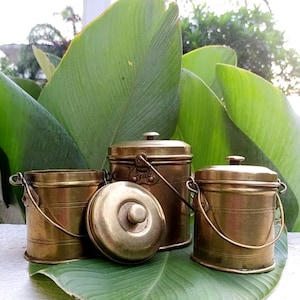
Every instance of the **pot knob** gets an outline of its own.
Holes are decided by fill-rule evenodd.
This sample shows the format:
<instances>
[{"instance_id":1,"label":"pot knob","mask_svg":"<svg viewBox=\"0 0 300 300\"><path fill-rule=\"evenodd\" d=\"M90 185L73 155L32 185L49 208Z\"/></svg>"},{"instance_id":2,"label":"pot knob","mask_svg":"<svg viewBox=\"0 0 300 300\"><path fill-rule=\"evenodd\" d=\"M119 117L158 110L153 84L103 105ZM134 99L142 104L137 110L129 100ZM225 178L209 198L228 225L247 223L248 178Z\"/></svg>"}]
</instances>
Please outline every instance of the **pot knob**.
<instances>
[{"instance_id":1,"label":"pot knob","mask_svg":"<svg viewBox=\"0 0 300 300\"><path fill-rule=\"evenodd\" d=\"M144 136L146 140L154 140L154 138L159 136L159 133L157 132L147 132L143 133L143 135Z\"/></svg>"},{"instance_id":2,"label":"pot knob","mask_svg":"<svg viewBox=\"0 0 300 300\"><path fill-rule=\"evenodd\" d=\"M227 156L226 158L229 163L229 165L241 165L242 163L245 159L245 157L236 155L231 155L233 156Z\"/></svg>"},{"instance_id":3,"label":"pot knob","mask_svg":"<svg viewBox=\"0 0 300 300\"><path fill-rule=\"evenodd\" d=\"M140 223L144 222L147 216L147 212L145 208L142 205L138 204L132 204L128 211L128 216L127 216L129 221L134 224Z\"/></svg>"}]
</instances>

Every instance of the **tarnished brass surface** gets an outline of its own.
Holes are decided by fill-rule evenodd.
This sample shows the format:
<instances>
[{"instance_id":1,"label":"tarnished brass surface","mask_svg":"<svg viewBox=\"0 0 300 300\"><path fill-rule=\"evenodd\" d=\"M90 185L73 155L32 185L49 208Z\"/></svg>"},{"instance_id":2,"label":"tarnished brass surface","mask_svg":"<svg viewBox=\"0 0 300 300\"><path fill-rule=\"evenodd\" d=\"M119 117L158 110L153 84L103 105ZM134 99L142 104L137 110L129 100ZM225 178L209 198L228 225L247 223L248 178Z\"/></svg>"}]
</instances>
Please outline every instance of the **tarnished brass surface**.
<instances>
[{"instance_id":1,"label":"tarnished brass surface","mask_svg":"<svg viewBox=\"0 0 300 300\"><path fill-rule=\"evenodd\" d=\"M147 140L123 142L110 147L108 153L108 157L110 164L110 171L113 182L120 181L128 181L136 183L142 186L152 193L159 202L163 209L165 215L167 228L165 238L161 245L160 249L170 249L187 245L191 242L191 238L189 226L189 219L190 209L182 200L182 198L189 203L189 192L184 184L190 176L190 167L192 155L190 146L182 141L166 140L154 140L153 132L150 135L146 134ZM149 166L139 159L142 154L152 166L160 173L177 192L174 192Z\"/></svg>"},{"instance_id":2,"label":"tarnished brass surface","mask_svg":"<svg viewBox=\"0 0 300 300\"><path fill-rule=\"evenodd\" d=\"M198 263L220 270L238 273L256 273L269 271L275 267L274 260L274 250L275 224L276 199L279 185L277 173L263 167L236 165L226 165L224 166L212 166L196 171L195 180L200 188L200 202L197 194L194 199L195 218L194 229L194 251L191 258ZM201 210L200 205L204 208L206 215L216 228L220 232L230 240L245 246L239 246L224 239L210 226Z\"/></svg>"},{"instance_id":3,"label":"tarnished brass surface","mask_svg":"<svg viewBox=\"0 0 300 300\"><path fill-rule=\"evenodd\" d=\"M157 252L164 238L166 231L166 223L163 211L158 201L150 192L139 185L131 182L119 181L102 187L93 197L90 201L88 206L86 219L88 232L91 239L100 252L109 258L117 262L125 264L134 264L142 262L148 259Z\"/></svg>"},{"instance_id":4,"label":"tarnished brass surface","mask_svg":"<svg viewBox=\"0 0 300 300\"><path fill-rule=\"evenodd\" d=\"M27 248L25 256L29 261L40 263L55 264L92 255L95 255L95 250L87 234L85 226L85 212L87 204L90 199L99 187L103 185L104 181L104 172L91 170L40 170L36 171L25 172L24 176L28 184L29 192L25 188L23 197L26 208L27 238ZM58 227L65 229L69 234L59 229ZM39 211L34 204L34 200L39 209ZM49 218L52 222L46 219Z\"/></svg>"}]
</instances>

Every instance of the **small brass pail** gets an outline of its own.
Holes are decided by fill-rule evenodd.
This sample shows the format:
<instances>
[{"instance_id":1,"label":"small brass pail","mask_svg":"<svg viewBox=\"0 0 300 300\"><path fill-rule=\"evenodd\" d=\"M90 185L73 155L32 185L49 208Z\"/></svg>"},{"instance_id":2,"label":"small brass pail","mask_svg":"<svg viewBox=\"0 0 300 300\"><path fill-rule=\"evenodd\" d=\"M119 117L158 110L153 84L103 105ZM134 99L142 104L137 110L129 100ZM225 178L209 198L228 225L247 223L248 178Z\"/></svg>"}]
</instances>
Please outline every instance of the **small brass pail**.
<instances>
[{"instance_id":1,"label":"small brass pail","mask_svg":"<svg viewBox=\"0 0 300 300\"><path fill-rule=\"evenodd\" d=\"M215 269L237 273L257 273L269 271L275 268L274 255L274 243L280 237L284 224L284 215L282 205L278 193L279 186L286 186L278 180L276 172L264 167L240 165L238 161L245 158L237 156L230 156L231 165L212 166L196 171L194 184L196 190L194 200L195 219L194 228L194 248L191 259L201 264ZM275 211L279 206L280 216L280 228L275 234Z\"/></svg>"},{"instance_id":2,"label":"small brass pail","mask_svg":"<svg viewBox=\"0 0 300 300\"><path fill-rule=\"evenodd\" d=\"M155 140L154 136L159 134L153 132L143 134L147 139L146 140L122 142L110 147L108 151L108 158L110 162L110 171L113 182L120 181L129 181L140 185L152 193L156 198L163 209L166 221L166 234L159 249L168 249L186 246L191 242L189 219L190 210L189 197L189 192L185 184L190 175L190 167L192 155L190 146L182 141L170 140Z\"/></svg>"},{"instance_id":3,"label":"small brass pail","mask_svg":"<svg viewBox=\"0 0 300 300\"><path fill-rule=\"evenodd\" d=\"M95 250L87 234L85 224L85 214L88 202L97 190L104 184L105 178L105 171L73 169L68 170L62 169L60 170L41 170L24 172L24 176L20 173L10 176L10 183L13 185L23 185L24 189L23 199L26 210L27 238L27 248L25 254L25 258L32 262L50 264L55 264L94 255Z\"/></svg>"}]
</instances>

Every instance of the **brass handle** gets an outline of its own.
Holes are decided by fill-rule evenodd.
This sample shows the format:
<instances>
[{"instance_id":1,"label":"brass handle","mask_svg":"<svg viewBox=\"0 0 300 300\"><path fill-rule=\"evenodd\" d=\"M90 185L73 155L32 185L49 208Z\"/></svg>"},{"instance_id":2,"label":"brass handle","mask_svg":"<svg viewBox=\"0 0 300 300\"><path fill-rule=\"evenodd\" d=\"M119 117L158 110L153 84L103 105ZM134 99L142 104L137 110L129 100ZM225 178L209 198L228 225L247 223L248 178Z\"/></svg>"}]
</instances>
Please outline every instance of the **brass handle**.
<instances>
[{"instance_id":1,"label":"brass handle","mask_svg":"<svg viewBox=\"0 0 300 300\"><path fill-rule=\"evenodd\" d=\"M154 173L158 175L161 180L173 191L180 197L181 201L185 203L191 210L193 210L193 206L187 201L183 198L181 194L165 179L155 167L147 160L147 156L145 154L141 154L137 156L137 159L144 162L148 167L152 169Z\"/></svg>"},{"instance_id":2,"label":"brass handle","mask_svg":"<svg viewBox=\"0 0 300 300\"><path fill-rule=\"evenodd\" d=\"M34 199L32 193L28 184L22 173L21 174L20 172L9 177L9 183L15 186L20 186L20 185L24 186L25 190L29 197L29 198L34 206L41 215L50 223L58 229L69 235L73 237L80 238L82 238L86 236L73 233L69 231L60 225L58 224L46 215L40 208Z\"/></svg>"},{"instance_id":3,"label":"brass handle","mask_svg":"<svg viewBox=\"0 0 300 300\"><path fill-rule=\"evenodd\" d=\"M256 246L252 245L249 245L241 243L234 241L221 232L219 230L208 217L202 204L200 196L202 194L204 198L206 203L208 203L208 202L203 192L200 191L199 185L195 182L193 178L192 177L188 183L187 181L187 187L192 191L197 193L198 202L201 212L208 223L217 234L222 238L228 242L232 244L243 248L252 249L261 249L271 245L275 243L280 237L284 227L284 215L283 206L279 196L277 192L276 194L276 198L280 212L280 219L281 221L280 228L275 238L271 241L265 244ZM193 187L195 188L191 188L191 184Z\"/></svg>"}]
</instances>

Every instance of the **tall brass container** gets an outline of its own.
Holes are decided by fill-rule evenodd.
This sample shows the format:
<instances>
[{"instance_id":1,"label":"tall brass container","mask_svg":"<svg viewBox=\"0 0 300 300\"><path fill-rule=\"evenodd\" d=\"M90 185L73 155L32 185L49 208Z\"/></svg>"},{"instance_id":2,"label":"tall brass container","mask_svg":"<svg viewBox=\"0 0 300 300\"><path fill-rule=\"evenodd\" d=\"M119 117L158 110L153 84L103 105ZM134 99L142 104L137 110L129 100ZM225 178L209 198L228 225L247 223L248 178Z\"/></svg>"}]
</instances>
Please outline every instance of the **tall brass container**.
<instances>
[{"instance_id":1,"label":"tall brass container","mask_svg":"<svg viewBox=\"0 0 300 300\"><path fill-rule=\"evenodd\" d=\"M198 191L194 199L195 218L194 229L194 250L191 258L196 262L215 269L238 273L256 273L270 271L275 267L274 258L274 243L280 236L284 223L282 206L278 193L278 189L281 184L278 179L276 173L264 167L239 165L240 157L229 157L233 165L213 166L196 171L195 180ZM275 211L278 204L280 209L281 221L279 232L275 234Z\"/></svg>"},{"instance_id":2,"label":"tall brass container","mask_svg":"<svg viewBox=\"0 0 300 300\"><path fill-rule=\"evenodd\" d=\"M152 193L156 198L164 211L166 222L166 235L164 239L161 243L160 249L170 249L178 247L183 247L191 242L191 237L189 227L189 192L185 184L190 175L191 151L190 145L181 141L169 140L155 140L154 137L158 133L145 133L146 140L124 142L111 146L108 151L108 157L110 164L110 170L113 181L128 181L136 183L142 186Z\"/></svg>"},{"instance_id":3,"label":"tall brass container","mask_svg":"<svg viewBox=\"0 0 300 300\"><path fill-rule=\"evenodd\" d=\"M95 251L86 231L85 222L85 213L88 202L93 195L104 183L104 171L88 170L42 170L25 172L24 176L20 173L11 176L10 181L13 185L24 185L24 191L23 200L26 207L27 239L27 249L25 253L25 258L32 262L50 264L54 264L89 256Z\"/></svg>"}]
</instances>

